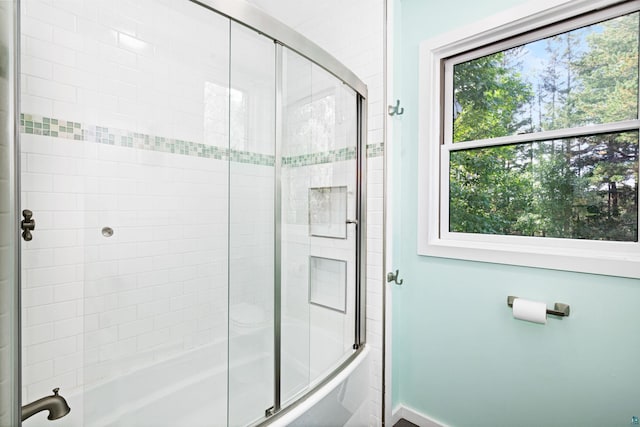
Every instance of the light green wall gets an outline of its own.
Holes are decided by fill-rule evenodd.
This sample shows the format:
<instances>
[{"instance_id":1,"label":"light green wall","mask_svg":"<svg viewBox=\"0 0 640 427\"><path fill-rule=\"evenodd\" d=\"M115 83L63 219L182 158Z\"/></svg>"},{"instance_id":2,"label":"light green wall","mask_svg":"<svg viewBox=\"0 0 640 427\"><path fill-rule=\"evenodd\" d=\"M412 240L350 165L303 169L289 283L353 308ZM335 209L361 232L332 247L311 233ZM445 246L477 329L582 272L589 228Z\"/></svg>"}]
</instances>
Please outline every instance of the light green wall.
<instances>
[{"instance_id":1,"label":"light green wall","mask_svg":"<svg viewBox=\"0 0 640 427\"><path fill-rule=\"evenodd\" d=\"M404 115L394 119L394 133L389 145L394 157L394 179L391 205L397 207L393 212L393 269L399 268L405 284L393 287L393 407L401 403L452 426L628 426L633 415L640 416L640 280L417 256L417 123L418 45L420 41L520 4L522 0L456 1L394 0L396 19L394 27L395 49L395 95L406 109ZM565 319L550 318L545 326L514 320L505 300L509 294L547 302L564 302L571 305L571 316Z\"/></svg>"}]
</instances>

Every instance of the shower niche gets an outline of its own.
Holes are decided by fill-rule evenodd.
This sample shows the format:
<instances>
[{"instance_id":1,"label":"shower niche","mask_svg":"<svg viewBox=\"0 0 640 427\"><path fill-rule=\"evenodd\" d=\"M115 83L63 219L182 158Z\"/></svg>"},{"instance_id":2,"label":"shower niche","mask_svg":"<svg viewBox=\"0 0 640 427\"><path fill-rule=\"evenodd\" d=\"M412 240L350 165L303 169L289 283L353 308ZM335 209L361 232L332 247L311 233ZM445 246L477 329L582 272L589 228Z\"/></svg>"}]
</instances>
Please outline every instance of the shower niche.
<instances>
[{"instance_id":1,"label":"shower niche","mask_svg":"<svg viewBox=\"0 0 640 427\"><path fill-rule=\"evenodd\" d=\"M22 402L31 402L58 386L72 410L64 419L68 426L110 426L127 425L190 426L207 424L214 416L216 425L243 426L265 422L288 408L352 358L363 344L364 326L361 300L364 290L364 121L367 87L312 43L256 10L218 10L219 2L158 0L146 9L133 2L89 2L73 13L75 25L65 28L70 11L61 8L57 21L46 24L61 37L45 38L33 28L49 7L34 0L22 0L22 97L20 117L21 209L31 209L36 225L30 241L22 241ZM29 425L47 425L46 417L33 416Z\"/></svg>"},{"instance_id":2,"label":"shower niche","mask_svg":"<svg viewBox=\"0 0 640 427\"><path fill-rule=\"evenodd\" d=\"M309 231L311 236L347 239L347 202L348 186L342 186L338 187L309 188Z\"/></svg>"}]
</instances>

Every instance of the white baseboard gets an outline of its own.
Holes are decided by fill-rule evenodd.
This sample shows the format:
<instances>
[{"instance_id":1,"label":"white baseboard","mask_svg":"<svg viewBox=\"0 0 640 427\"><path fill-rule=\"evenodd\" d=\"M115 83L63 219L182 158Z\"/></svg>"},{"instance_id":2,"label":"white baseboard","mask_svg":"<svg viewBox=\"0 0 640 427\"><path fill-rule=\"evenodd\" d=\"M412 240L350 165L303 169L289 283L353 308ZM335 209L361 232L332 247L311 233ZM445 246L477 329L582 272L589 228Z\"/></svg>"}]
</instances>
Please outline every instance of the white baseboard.
<instances>
[{"instance_id":1,"label":"white baseboard","mask_svg":"<svg viewBox=\"0 0 640 427\"><path fill-rule=\"evenodd\" d=\"M391 426L395 425L398 421L402 418L415 424L421 427L448 427L447 425L437 420L427 416L419 412L414 409L407 406L401 404L395 407L393 411L392 417L392 421Z\"/></svg>"}]
</instances>

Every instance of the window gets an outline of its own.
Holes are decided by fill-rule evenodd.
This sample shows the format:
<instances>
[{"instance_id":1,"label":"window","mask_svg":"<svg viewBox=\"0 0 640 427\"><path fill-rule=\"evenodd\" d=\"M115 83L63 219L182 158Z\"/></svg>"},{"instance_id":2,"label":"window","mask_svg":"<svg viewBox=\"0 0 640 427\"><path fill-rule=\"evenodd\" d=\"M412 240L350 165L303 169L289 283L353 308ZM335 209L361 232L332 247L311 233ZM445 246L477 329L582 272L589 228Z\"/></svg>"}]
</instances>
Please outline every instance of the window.
<instances>
[{"instance_id":1,"label":"window","mask_svg":"<svg viewBox=\"0 0 640 427\"><path fill-rule=\"evenodd\" d=\"M577 1L554 9L535 12L531 4L519 9L515 20L513 13L487 21L475 29L424 43L421 47L420 172L419 253L431 255L634 277L640 277L640 246L638 242L639 119L638 114L638 41L640 34L640 2L634 1L603 8L603 2Z\"/></svg>"}]
</instances>

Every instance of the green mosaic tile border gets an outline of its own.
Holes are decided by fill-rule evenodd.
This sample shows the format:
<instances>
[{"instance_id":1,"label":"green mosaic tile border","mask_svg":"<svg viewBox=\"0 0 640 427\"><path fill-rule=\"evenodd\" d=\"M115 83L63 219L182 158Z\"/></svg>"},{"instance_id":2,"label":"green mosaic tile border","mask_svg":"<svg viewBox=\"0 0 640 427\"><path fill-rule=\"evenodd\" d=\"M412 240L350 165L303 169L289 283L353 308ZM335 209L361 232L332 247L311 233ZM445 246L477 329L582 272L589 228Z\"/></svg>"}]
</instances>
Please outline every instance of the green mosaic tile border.
<instances>
[{"instance_id":1,"label":"green mosaic tile border","mask_svg":"<svg viewBox=\"0 0 640 427\"><path fill-rule=\"evenodd\" d=\"M339 149L323 152L319 152L296 156L288 157L283 157L282 162L283 167L297 167L310 165L331 163L339 161L351 160L356 158L356 147L347 147Z\"/></svg>"},{"instance_id":2,"label":"green mosaic tile border","mask_svg":"<svg viewBox=\"0 0 640 427\"><path fill-rule=\"evenodd\" d=\"M318 164L332 163L335 162L356 159L356 147L350 147L324 152L319 152L296 156L288 157L284 157L282 163L283 166L294 167L306 166ZM370 158L382 156L384 153L384 143L373 144L367 145L367 157Z\"/></svg>"},{"instance_id":3,"label":"green mosaic tile border","mask_svg":"<svg viewBox=\"0 0 640 427\"><path fill-rule=\"evenodd\" d=\"M258 153L237 150L231 149L231 156L230 160L234 162L245 163L266 166L274 166L275 162L275 156Z\"/></svg>"},{"instance_id":4,"label":"green mosaic tile border","mask_svg":"<svg viewBox=\"0 0 640 427\"><path fill-rule=\"evenodd\" d=\"M233 150L190 141L163 137L114 128L90 125L53 118L44 117L30 114L21 113L20 133L48 136L138 149L222 160L230 160L236 162L267 166L273 166L275 162L275 157L271 155Z\"/></svg>"},{"instance_id":5,"label":"green mosaic tile border","mask_svg":"<svg viewBox=\"0 0 640 427\"><path fill-rule=\"evenodd\" d=\"M77 122L22 113L20 117L20 133L39 135L125 147L183 155L224 160L229 160L235 162L266 166L274 166L276 156L264 154L217 147L189 141L133 132L121 129L84 124ZM282 158L282 165L286 167L297 167L356 159L356 151L355 146L341 149ZM383 154L383 143L367 145L367 156L372 158Z\"/></svg>"},{"instance_id":6,"label":"green mosaic tile border","mask_svg":"<svg viewBox=\"0 0 640 427\"><path fill-rule=\"evenodd\" d=\"M28 114L21 114L21 133L58 137L77 140L82 140L82 127L81 123L45 117L35 116Z\"/></svg>"},{"instance_id":7,"label":"green mosaic tile border","mask_svg":"<svg viewBox=\"0 0 640 427\"><path fill-rule=\"evenodd\" d=\"M378 143L374 144L371 144L367 145L367 157L370 158L382 156L384 153L384 143Z\"/></svg>"}]
</instances>

